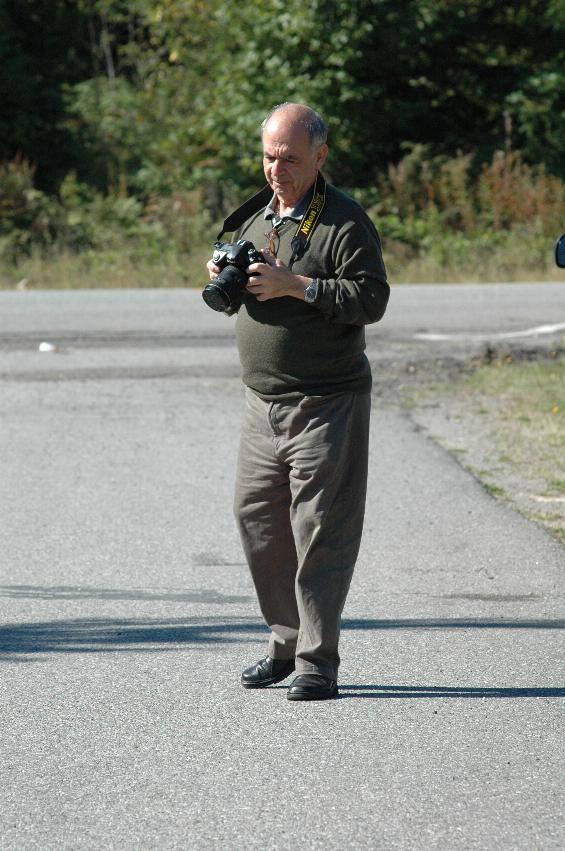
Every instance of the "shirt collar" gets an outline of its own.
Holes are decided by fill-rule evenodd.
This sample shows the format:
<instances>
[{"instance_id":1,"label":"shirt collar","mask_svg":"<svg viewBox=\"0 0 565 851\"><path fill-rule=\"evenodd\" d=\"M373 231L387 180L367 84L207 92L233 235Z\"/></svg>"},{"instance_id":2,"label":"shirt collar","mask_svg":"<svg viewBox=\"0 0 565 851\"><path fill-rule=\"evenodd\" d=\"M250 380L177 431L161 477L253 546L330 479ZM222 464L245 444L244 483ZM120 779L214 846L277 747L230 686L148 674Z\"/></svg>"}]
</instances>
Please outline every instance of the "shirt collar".
<instances>
[{"instance_id":1,"label":"shirt collar","mask_svg":"<svg viewBox=\"0 0 565 851\"><path fill-rule=\"evenodd\" d=\"M274 193L271 200L265 209L264 214L265 220L272 220L273 226L277 226L286 221L291 220L296 222L300 222L312 198L315 184L313 184L296 204L291 213L279 219L275 213L277 197Z\"/></svg>"}]
</instances>

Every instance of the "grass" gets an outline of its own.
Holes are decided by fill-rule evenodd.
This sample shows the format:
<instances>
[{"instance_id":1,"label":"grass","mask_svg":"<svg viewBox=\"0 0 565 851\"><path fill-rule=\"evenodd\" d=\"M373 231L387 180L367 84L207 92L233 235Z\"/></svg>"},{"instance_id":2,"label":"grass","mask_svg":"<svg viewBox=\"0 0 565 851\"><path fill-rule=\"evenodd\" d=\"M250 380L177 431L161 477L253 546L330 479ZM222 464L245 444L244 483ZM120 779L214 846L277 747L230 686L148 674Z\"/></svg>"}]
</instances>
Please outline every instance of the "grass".
<instances>
[{"instance_id":1,"label":"grass","mask_svg":"<svg viewBox=\"0 0 565 851\"><path fill-rule=\"evenodd\" d=\"M451 421L455 415L462 417L466 426L462 431L473 438L467 450L459 447L459 453L465 452L466 465L492 496L510 501L527 516L542 523L565 544L565 350L561 350L539 361L515 361L511 355L506 355L493 363L482 365L460 382L452 385L437 386L433 392L440 395L449 409ZM443 434L441 442L449 442L450 435Z\"/></svg>"},{"instance_id":2,"label":"grass","mask_svg":"<svg viewBox=\"0 0 565 851\"><path fill-rule=\"evenodd\" d=\"M502 361L479 368L465 383L461 389L463 393L481 397L491 422L492 436L500 464L520 466L525 477L545 480L547 492L557 495L565 494L565 357L551 362L518 363Z\"/></svg>"},{"instance_id":3,"label":"grass","mask_svg":"<svg viewBox=\"0 0 565 851\"><path fill-rule=\"evenodd\" d=\"M87 251L77 254L67 252L46 259L37 253L13 266L0 266L0 289L10 290L15 289L39 290L62 289L154 288L196 287L203 285L207 279L205 266L212 253L212 244L200 246L188 256L179 252L168 251L151 262L141 262L125 243L122 249L101 252Z\"/></svg>"},{"instance_id":4,"label":"grass","mask_svg":"<svg viewBox=\"0 0 565 851\"><path fill-rule=\"evenodd\" d=\"M494 283L540 281L552 282L564 280L564 272L555 266L553 258L553 244L547 240L545 255L535 261L527 261L523 256L517 257L510 240L508 244L500 248L484 259L449 257L442 261L435 256L422 251L416 259L401 260L387 252L386 240L383 245L383 251L390 280L396 284L401 283L413 284L418 283Z\"/></svg>"},{"instance_id":5,"label":"grass","mask_svg":"<svg viewBox=\"0 0 565 851\"><path fill-rule=\"evenodd\" d=\"M19 289L72 289L172 287L201 287L206 279L205 265L212 252L212 241L196 244L189 254L170 248L149 259L139 255L125 240L122 246L102 251L87 250L81 253L64 252L44 257L38 251L14 264L0 263L0 289L8 290ZM387 251L386 241L383 249L390 280L395 283L452 283L530 281L551 281L563 279L563 271L554 266L551 254L553 246L548 245L547 262L527 265L513 255L512 244L494 255L485 263L447 261L443 264L423 251L418 259L402 261Z\"/></svg>"},{"instance_id":6,"label":"grass","mask_svg":"<svg viewBox=\"0 0 565 851\"><path fill-rule=\"evenodd\" d=\"M483 485L486 491L492 496L499 498L506 498L506 493L503 488L499 486L491 484L487 482L483 482Z\"/></svg>"}]
</instances>

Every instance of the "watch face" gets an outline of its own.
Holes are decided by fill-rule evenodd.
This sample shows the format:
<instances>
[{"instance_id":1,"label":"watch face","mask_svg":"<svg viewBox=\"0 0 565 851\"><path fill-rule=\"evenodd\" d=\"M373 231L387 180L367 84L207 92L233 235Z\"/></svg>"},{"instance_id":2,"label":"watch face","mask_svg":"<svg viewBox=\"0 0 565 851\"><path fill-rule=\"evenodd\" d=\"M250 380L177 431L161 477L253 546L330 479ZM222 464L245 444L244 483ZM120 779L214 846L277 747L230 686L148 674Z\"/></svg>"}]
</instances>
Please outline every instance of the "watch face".
<instances>
[{"instance_id":1,"label":"watch face","mask_svg":"<svg viewBox=\"0 0 565 851\"><path fill-rule=\"evenodd\" d=\"M317 280L313 280L306 288L304 292L304 297L306 302L310 303L314 302L317 296L318 288L318 284Z\"/></svg>"}]
</instances>

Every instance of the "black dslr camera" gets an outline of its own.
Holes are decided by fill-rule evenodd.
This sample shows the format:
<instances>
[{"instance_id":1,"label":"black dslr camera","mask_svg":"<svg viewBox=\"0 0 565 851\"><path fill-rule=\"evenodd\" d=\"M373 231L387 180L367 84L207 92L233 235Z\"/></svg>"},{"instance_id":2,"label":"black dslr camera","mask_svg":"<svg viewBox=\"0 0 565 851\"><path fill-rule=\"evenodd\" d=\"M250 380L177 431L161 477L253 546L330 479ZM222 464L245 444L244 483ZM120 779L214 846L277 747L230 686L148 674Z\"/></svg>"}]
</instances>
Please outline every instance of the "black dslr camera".
<instances>
[{"instance_id":1,"label":"black dslr camera","mask_svg":"<svg viewBox=\"0 0 565 851\"><path fill-rule=\"evenodd\" d=\"M265 261L264 257L250 241L240 240L235 243L222 243L216 242L212 260L221 270L220 274L205 287L202 294L204 300L208 306L217 311L225 312L229 315L237 312L242 302L242 296L249 277L245 270L252 263Z\"/></svg>"}]
</instances>

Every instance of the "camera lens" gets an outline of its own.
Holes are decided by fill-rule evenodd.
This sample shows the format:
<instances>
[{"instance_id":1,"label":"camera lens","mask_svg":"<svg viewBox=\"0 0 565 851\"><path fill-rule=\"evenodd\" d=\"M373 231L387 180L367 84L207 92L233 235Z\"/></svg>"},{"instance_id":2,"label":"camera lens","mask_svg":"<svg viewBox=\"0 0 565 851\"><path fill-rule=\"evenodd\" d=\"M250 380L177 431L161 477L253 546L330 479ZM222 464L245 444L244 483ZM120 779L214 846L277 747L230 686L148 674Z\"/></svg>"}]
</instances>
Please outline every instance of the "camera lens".
<instances>
[{"instance_id":1,"label":"camera lens","mask_svg":"<svg viewBox=\"0 0 565 851\"><path fill-rule=\"evenodd\" d=\"M228 296L220 287L213 283L209 283L203 291L202 296L207 305L215 311L224 312L230 308L230 302Z\"/></svg>"},{"instance_id":2,"label":"camera lens","mask_svg":"<svg viewBox=\"0 0 565 851\"><path fill-rule=\"evenodd\" d=\"M235 312L239 307L241 303L241 295L248 279L246 274L236 266L232 265L228 265L223 269L221 273L208 284L204 289L202 293L202 297L208 306L217 311L222 312L230 311Z\"/></svg>"}]
</instances>

